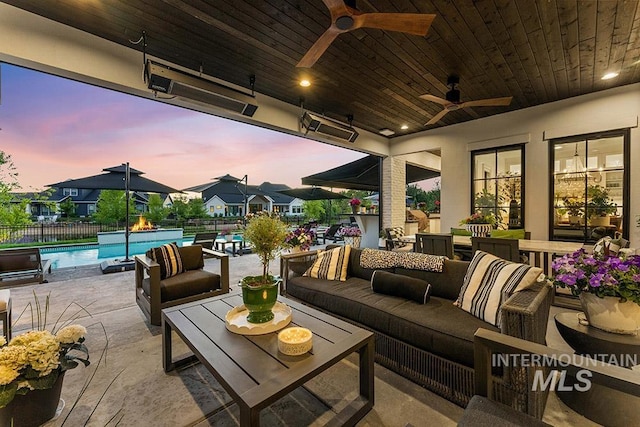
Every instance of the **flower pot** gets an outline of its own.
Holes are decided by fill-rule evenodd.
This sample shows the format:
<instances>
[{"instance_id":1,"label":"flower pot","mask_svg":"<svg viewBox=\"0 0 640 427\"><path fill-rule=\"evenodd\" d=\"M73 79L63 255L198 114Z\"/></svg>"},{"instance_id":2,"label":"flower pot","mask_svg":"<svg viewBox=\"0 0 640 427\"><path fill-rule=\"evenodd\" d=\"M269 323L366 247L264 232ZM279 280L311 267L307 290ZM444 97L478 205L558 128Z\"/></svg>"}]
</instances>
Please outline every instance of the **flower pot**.
<instances>
[{"instance_id":1,"label":"flower pot","mask_svg":"<svg viewBox=\"0 0 640 427\"><path fill-rule=\"evenodd\" d=\"M345 244L346 245L350 245L350 246L355 248L359 248L361 243L361 236L345 236L343 237Z\"/></svg>"},{"instance_id":2,"label":"flower pot","mask_svg":"<svg viewBox=\"0 0 640 427\"><path fill-rule=\"evenodd\" d=\"M467 224L465 225L467 230L472 233L472 236L477 237L487 237L491 232L492 228L493 228L491 224Z\"/></svg>"},{"instance_id":3,"label":"flower pot","mask_svg":"<svg viewBox=\"0 0 640 427\"><path fill-rule=\"evenodd\" d=\"M573 225L574 224L579 225L583 224L583 218L580 216L569 215L569 223Z\"/></svg>"},{"instance_id":4,"label":"flower pot","mask_svg":"<svg viewBox=\"0 0 640 427\"><path fill-rule=\"evenodd\" d=\"M352 208L352 212L353 214L357 214L359 210L359 205L352 205L351 208Z\"/></svg>"},{"instance_id":5,"label":"flower pot","mask_svg":"<svg viewBox=\"0 0 640 427\"><path fill-rule=\"evenodd\" d=\"M595 216L597 217L592 217L589 221L589 225L590 225L594 227L606 227L610 225L610 217L608 216Z\"/></svg>"},{"instance_id":6,"label":"flower pot","mask_svg":"<svg viewBox=\"0 0 640 427\"><path fill-rule=\"evenodd\" d=\"M25 427L36 427L43 424L55 416L59 404L64 375L64 371L58 377L52 388L40 390L32 390L24 395L16 395L12 401L4 408L0 408L0 425L4 426ZM10 423L13 417L13 424Z\"/></svg>"},{"instance_id":7,"label":"flower pot","mask_svg":"<svg viewBox=\"0 0 640 427\"><path fill-rule=\"evenodd\" d=\"M289 252L293 254L294 253L298 253L302 252L302 250L300 246L294 246L289 249Z\"/></svg>"},{"instance_id":8,"label":"flower pot","mask_svg":"<svg viewBox=\"0 0 640 427\"><path fill-rule=\"evenodd\" d=\"M609 332L623 334L636 334L640 328L640 305L630 301L620 303L620 298L608 296L600 299L597 295L590 293L584 292L580 294L580 299L582 307L590 326Z\"/></svg>"},{"instance_id":9,"label":"flower pot","mask_svg":"<svg viewBox=\"0 0 640 427\"><path fill-rule=\"evenodd\" d=\"M225 238L227 242L232 242L233 240L233 235L229 234L224 236L226 237Z\"/></svg>"},{"instance_id":10,"label":"flower pot","mask_svg":"<svg viewBox=\"0 0 640 427\"><path fill-rule=\"evenodd\" d=\"M243 302L249 313L246 320L251 323L263 323L271 321L274 317L272 309L277 299L279 280L270 284L254 286L241 283Z\"/></svg>"}]
</instances>

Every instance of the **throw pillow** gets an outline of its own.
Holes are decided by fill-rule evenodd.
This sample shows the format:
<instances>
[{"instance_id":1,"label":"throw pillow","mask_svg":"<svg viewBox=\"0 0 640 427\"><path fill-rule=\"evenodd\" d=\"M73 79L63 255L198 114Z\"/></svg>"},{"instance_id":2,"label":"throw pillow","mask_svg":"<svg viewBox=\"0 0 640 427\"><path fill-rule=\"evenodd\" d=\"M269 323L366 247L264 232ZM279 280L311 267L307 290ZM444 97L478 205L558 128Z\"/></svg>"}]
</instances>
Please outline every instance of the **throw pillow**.
<instances>
[{"instance_id":1,"label":"throw pillow","mask_svg":"<svg viewBox=\"0 0 640 427\"><path fill-rule=\"evenodd\" d=\"M614 256L618 256L620 249L628 247L629 241L621 237L614 239L609 236L607 236L598 240L595 244L593 250L594 253L604 254L605 250L609 250L609 255Z\"/></svg>"},{"instance_id":2,"label":"throw pillow","mask_svg":"<svg viewBox=\"0 0 640 427\"><path fill-rule=\"evenodd\" d=\"M347 272L349 257L351 249L351 245L344 245L333 249L324 251L318 254L314 263L304 274L304 276L320 279L345 281L347 276Z\"/></svg>"},{"instance_id":3,"label":"throw pillow","mask_svg":"<svg viewBox=\"0 0 640 427\"><path fill-rule=\"evenodd\" d=\"M496 326L501 327L500 308L503 302L514 293L526 289L534 284L542 274L542 269L537 267L507 261L483 251L476 251L465 276L458 298L454 304L478 318Z\"/></svg>"},{"instance_id":4,"label":"throw pillow","mask_svg":"<svg viewBox=\"0 0 640 427\"><path fill-rule=\"evenodd\" d=\"M174 242L151 249L145 254L159 264L160 268L160 273L161 279L165 279L181 273L185 271L177 244Z\"/></svg>"},{"instance_id":5,"label":"throw pillow","mask_svg":"<svg viewBox=\"0 0 640 427\"><path fill-rule=\"evenodd\" d=\"M431 285L427 282L423 280L380 270L376 270L371 279L371 287L374 292L400 297L411 300L421 304L425 304L429 301L431 290Z\"/></svg>"}]
</instances>

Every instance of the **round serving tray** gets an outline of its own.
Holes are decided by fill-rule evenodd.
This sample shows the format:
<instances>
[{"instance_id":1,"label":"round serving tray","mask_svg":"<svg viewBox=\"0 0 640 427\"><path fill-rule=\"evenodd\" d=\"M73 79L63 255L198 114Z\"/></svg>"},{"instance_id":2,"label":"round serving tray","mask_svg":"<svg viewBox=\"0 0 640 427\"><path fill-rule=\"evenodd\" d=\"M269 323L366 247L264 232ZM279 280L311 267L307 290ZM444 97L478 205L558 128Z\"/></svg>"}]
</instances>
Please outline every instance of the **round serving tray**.
<instances>
[{"instance_id":1,"label":"round serving tray","mask_svg":"<svg viewBox=\"0 0 640 427\"><path fill-rule=\"evenodd\" d=\"M285 304L277 301L272 310L274 314L274 318L268 322L257 324L248 322L247 319L249 312L243 304L232 309L226 314L225 319L226 328L233 333L244 335L260 335L274 332L285 327L291 322L292 314L292 309Z\"/></svg>"}]
</instances>

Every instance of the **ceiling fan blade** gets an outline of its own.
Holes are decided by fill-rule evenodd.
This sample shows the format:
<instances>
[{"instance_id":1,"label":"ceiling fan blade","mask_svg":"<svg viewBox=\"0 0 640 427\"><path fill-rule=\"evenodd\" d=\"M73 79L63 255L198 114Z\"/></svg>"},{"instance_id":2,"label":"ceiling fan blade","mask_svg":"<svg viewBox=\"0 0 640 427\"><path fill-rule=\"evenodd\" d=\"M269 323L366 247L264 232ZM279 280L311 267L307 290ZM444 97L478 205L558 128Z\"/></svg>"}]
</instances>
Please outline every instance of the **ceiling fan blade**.
<instances>
[{"instance_id":1,"label":"ceiling fan blade","mask_svg":"<svg viewBox=\"0 0 640 427\"><path fill-rule=\"evenodd\" d=\"M297 67L302 67L309 68L313 66L340 33L340 31L332 26L324 32L304 56L296 66Z\"/></svg>"},{"instance_id":2,"label":"ceiling fan blade","mask_svg":"<svg viewBox=\"0 0 640 427\"><path fill-rule=\"evenodd\" d=\"M353 15L354 23L353 29L362 27L407 33L416 35L425 36L430 28L432 22L436 15L430 14L396 13L364 13L366 14Z\"/></svg>"},{"instance_id":3,"label":"ceiling fan blade","mask_svg":"<svg viewBox=\"0 0 640 427\"><path fill-rule=\"evenodd\" d=\"M442 105L447 105L451 103L451 102L445 99L437 97L433 95L426 94L424 95L419 96L419 98L430 101L435 102Z\"/></svg>"},{"instance_id":4,"label":"ceiling fan blade","mask_svg":"<svg viewBox=\"0 0 640 427\"><path fill-rule=\"evenodd\" d=\"M351 15L351 11L346 6L343 0L322 0L325 5L329 10L333 21L335 21L336 17L347 15Z\"/></svg>"},{"instance_id":5,"label":"ceiling fan blade","mask_svg":"<svg viewBox=\"0 0 640 427\"><path fill-rule=\"evenodd\" d=\"M450 111L446 109L444 109L430 119L425 125L431 125L436 123Z\"/></svg>"},{"instance_id":6,"label":"ceiling fan blade","mask_svg":"<svg viewBox=\"0 0 640 427\"><path fill-rule=\"evenodd\" d=\"M496 98L471 101L464 102L460 104L460 108L472 107L489 106L507 106L511 104L512 97L504 97L502 98Z\"/></svg>"}]
</instances>

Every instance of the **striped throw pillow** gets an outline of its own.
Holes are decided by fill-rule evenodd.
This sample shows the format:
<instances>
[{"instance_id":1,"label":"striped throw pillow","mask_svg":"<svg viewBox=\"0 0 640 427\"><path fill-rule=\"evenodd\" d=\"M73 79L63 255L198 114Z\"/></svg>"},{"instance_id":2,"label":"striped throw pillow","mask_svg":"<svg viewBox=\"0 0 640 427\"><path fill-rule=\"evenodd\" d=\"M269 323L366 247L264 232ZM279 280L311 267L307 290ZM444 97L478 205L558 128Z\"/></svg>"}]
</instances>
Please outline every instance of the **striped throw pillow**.
<instances>
[{"instance_id":1,"label":"striped throw pillow","mask_svg":"<svg viewBox=\"0 0 640 427\"><path fill-rule=\"evenodd\" d=\"M178 247L175 243L169 243L156 248L151 248L146 255L152 259L160 265L160 273L161 279L165 279L181 273L185 271Z\"/></svg>"},{"instance_id":2,"label":"striped throw pillow","mask_svg":"<svg viewBox=\"0 0 640 427\"><path fill-rule=\"evenodd\" d=\"M454 304L478 318L499 327L501 322L500 309L503 302L515 292L526 289L534 284L542 274L542 269L528 265L510 262L483 251L476 251L465 276L459 296Z\"/></svg>"},{"instance_id":3,"label":"striped throw pillow","mask_svg":"<svg viewBox=\"0 0 640 427\"><path fill-rule=\"evenodd\" d=\"M314 263L304 274L304 276L320 279L345 281L347 276L347 270L351 247L350 245L345 245L326 251L320 252L317 257Z\"/></svg>"}]
</instances>

